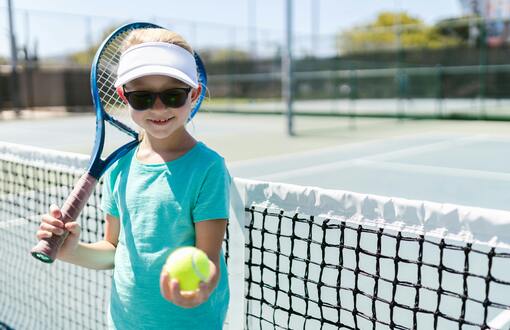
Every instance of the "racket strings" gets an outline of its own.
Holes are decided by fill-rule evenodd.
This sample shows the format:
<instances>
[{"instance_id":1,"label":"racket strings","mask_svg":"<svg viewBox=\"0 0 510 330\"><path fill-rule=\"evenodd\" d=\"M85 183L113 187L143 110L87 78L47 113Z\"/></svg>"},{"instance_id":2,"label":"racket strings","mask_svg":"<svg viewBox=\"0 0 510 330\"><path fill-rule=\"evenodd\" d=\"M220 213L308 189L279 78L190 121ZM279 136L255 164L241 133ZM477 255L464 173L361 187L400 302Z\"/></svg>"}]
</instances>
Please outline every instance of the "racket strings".
<instances>
[{"instance_id":1,"label":"racket strings","mask_svg":"<svg viewBox=\"0 0 510 330\"><path fill-rule=\"evenodd\" d=\"M125 111L127 106L117 93L114 84L117 78L117 70L124 43L129 34L136 29L131 29L123 32L110 41L102 51L97 65L96 80L101 102L105 111L112 117L129 126L133 126L132 122L127 118L123 117L129 117ZM190 119L194 116L203 101L207 100L207 76L201 60L197 58L197 68L199 81L203 89L200 96L192 103L192 110L190 114Z\"/></svg>"},{"instance_id":2,"label":"racket strings","mask_svg":"<svg viewBox=\"0 0 510 330\"><path fill-rule=\"evenodd\" d=\"M125 39L132 30L128 30L118 36L107 45L101 54L98 63L97 84L101 100L104 110L112 116L115 116L115 119L119 120L118 116L123 112L119 111L127 108L124 102L117 93L114 84L117 78L116 72L120 58L122 46ZM124 122L122 123L126 124L128 123Z\"/></svg>"}]
</instances>

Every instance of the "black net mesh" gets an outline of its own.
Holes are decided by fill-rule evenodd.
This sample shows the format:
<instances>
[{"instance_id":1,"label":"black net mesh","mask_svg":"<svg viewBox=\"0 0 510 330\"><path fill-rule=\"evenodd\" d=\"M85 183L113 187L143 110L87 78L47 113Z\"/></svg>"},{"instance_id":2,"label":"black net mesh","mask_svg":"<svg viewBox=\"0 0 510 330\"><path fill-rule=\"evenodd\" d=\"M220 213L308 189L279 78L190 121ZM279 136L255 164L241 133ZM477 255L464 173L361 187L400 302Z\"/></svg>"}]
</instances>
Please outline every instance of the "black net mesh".
<instances>
[{"instance_id":1,"label":"black net mesh","mask_svg":"<svg viewBox=\"0 0 510 330\"><path fill-rule=\"evenodd\" d=\"M452 239L446 236L422 234L380 226L361 224L351 219L325 218L319 215L263 206L248 200L241 210L245 221L244 301L245 327L249 329L486 329L501 323L500 329L508 329L508 323L494 321L510 318L510 251L499 246ZM33 160L15 159L0 152L0 256L3 262L0 278L0 329L104 329L106 322L111 272L88 270L61 262L48 265L33 259L29 252L36 241L35 234L42 214L46 213L50 204L61 205L81 173L80 167L87 162L84 156L76 165L69 166L65 155L57 155L48 162L41 151L23 151L23 155ZM103 213L99 210L101 183L78 218L82 226L82 240L86 242L98 241L103 235ZM224 250L230 267L232 239L236 239L229 229L224 244ZM232 296L239 296L240 292L231 292Z\"/></svg>"},{"instance_id":2,"label":"black net mesh","mask_svg":"<svg viewBox=\"0 0 510 330\"><path fill-rule=\"evenodd\" d=\"M246 245L248 255L246 263L247 307L247 328L260 329L270 328L287 329L335 329L339 327L347 329L488 329L490 321L510 309L510 254L487 246L459 242L379 228L369 227L331 219L316 220L313 216L304 217L298 214L253 206L246 209L249 219L246 225L248 233Z\"/></svg>"}]
</instances>

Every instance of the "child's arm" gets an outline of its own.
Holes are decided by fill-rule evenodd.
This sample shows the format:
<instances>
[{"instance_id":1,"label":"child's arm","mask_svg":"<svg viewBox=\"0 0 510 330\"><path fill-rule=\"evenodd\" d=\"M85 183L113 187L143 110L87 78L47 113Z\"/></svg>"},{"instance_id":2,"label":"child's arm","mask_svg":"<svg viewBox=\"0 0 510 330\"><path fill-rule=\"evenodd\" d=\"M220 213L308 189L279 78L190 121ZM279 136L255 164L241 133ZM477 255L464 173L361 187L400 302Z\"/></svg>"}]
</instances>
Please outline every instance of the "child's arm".
<instances>
[{"instance_id":1,"label":"child's arm","mask_svg":"<svg viewBox=\"0 0 510 330\"><path fill-rule=\"evenodd\" d=\"M105 218L105 232L104 239L90 244L79 242L74 251L70 251L70 253L59 256L60 260L88 268L95 269L113 269L114 265L114 259L120 228L120 223L119 219L107 214Z\"/></svg>"},{"instance_id":2,"label":"child's arm","mask_svg":"<svg viewBox=\"0 0 510 330\"><path fill-rule=\"evenodd\" d=\"M106 215L104 240L89 244L79 242L79 238L81 230L80 226L76 221L72 221L65 224L65 228L70 232L59 251L57 258L63 261L71 263L88 268L95 269L112 269L114 264L114 257L120 229L120 223L118 219L110 215ZM52 204L49 214L43 215L41 226L37 233L37 238L40 239L50 237L53 235L62 235L64 226L63 222L59 219L61 215L59 208Z\"/></svg>"},{"instance_id":3,"label":"child's arm","mask_svg":"<svg viewBox=\"0 0 510 330\"><path fill-rule=\"evenodd\" d=\"M191 293L187 292L181 293L179 287L177 280L174 280L169 284L168 272L162 271L160 282L162 294L165 298L171 301L175 304L182 307L191 308L199 305L207 300L212 292L217 286L220 275L220 256L221 248L226 229L227 223L227 219L217 219L213 220L202 221L195 224L196 238L196 247L204 251L211 261L210 267L211 271L211 277L208 283L201 283L199 290Z\"/></svg>"},{"instance_id":4,"label":"child's arm","mask_svg":"<svg viewBox=\"0 0 510 330\"><path fill-rule=\"evenodd\" d=\"M220 276L220 264L219 266L221 248L223 240L225 236L227 221L226 219L219 219L217 220L210 220L199 222L195 224L196 238L196 247L205 252L215 267L216 271L212 273L212 277L208 283L209 293L213 291L217 284Z\"/></svg>"}]
</instances>

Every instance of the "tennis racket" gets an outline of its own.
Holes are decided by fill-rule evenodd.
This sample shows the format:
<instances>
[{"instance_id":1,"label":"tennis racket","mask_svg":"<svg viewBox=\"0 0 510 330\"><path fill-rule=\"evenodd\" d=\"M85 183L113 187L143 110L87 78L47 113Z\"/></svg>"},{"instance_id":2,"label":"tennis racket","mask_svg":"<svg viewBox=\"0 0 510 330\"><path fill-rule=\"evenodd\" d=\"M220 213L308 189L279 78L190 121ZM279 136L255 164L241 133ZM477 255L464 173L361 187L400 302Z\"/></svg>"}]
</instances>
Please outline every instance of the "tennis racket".
<instances>
[{"instance_id":1,"label":"tennis racket","mask_svg":"<svg viewBox=\"0 0 510 330\"><path fill-rule=\"evenodd\" d=\"M123 42L132 31L140 29L162 28L154 24L138 22L125 25L113 32L102 44L97 51L91 67L91 91L96 114L96 135L93 149L87 171L78 181L61 208L61 220L65 223L76 219L84 207L101 176L110 165L134 148L138 143L138 135L127 114L127 105L118 94L114 86L117 77L116 72L121 53ZM32 248L31 254L40 261L51 264L56 258L57 252L70 232L66 231L62 235L40 240L36 246ZM123 145L113 152L105 159L101 158L105 137L106 122L131 137L131 141ZM190 113L190 119L196 114L206 94L207 78L205 68L198 54L194 53L197 66L199 84L202 85L201 93L195 102Z\"/></svg>"}]
</instances>

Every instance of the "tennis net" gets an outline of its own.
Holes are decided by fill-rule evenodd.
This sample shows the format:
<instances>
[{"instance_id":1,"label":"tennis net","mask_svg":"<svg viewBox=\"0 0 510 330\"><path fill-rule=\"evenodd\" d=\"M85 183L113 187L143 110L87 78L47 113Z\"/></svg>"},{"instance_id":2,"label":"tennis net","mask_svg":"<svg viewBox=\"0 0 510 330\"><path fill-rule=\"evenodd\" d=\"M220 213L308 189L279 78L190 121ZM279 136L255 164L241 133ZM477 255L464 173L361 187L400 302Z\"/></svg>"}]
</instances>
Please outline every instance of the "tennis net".
<instances>
[{"instance_id":1,"label":"tennis net","mask_svg":"<svg viewBox=\"0 0 510 330\"><path fill-rule=\"evenodd\" d=\"M258 182L236 178L232 186L231 203L231 219L224 245L228 265L232 299L229 312L229 329L510 329L510 212L414 201L284 184ZM62 204L87 163L87 156L4 143L0 143L0 256L3 262L0 278L0 329L46 329L50 328L91 329L105 328L111 272L89 270L59 262L49 265L38 262L29 254L40 219L51 203ZM82 226L82 240L92 243L103 236L102 214L99 209L100 191L98 187L79 218Z\"/></svg>"}]
</instances>

